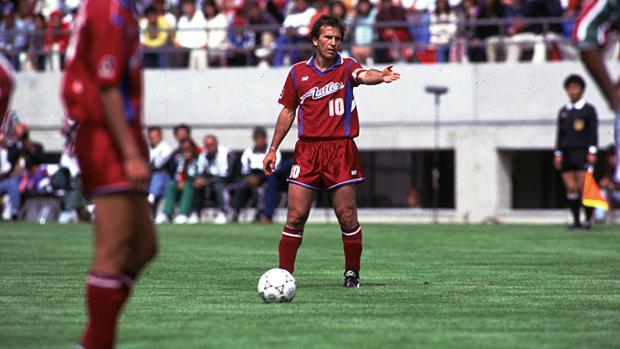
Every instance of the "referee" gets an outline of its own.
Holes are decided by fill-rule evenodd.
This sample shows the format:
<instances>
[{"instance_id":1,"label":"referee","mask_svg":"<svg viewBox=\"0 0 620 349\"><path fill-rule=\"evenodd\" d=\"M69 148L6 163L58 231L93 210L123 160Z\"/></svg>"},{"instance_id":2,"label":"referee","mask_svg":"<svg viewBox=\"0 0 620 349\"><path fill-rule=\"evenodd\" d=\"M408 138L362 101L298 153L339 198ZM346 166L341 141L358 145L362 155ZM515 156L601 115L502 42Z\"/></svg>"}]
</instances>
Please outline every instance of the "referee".
<instances>
[{"instance_id":1,"label":"referee","mask_svg":"<svg viewBox=\"0 0 620 349\"><path fill-rule=\"evenodd\" d=\"M558 117L556 147L554 154L554 167L561 172L562 178L566 188L568 205L573 217L573 223L568 229L590 229L593 209L585 207L586 221L582 226L580 221L581 195L587 167L594 164L596 160L598 137L598 123L596 109L590 104L585 102L583 95L585 88L585 82L580 75L569 75L564 82L564 87L571 102L560 109Z\"/></svg>"}]
</instances>

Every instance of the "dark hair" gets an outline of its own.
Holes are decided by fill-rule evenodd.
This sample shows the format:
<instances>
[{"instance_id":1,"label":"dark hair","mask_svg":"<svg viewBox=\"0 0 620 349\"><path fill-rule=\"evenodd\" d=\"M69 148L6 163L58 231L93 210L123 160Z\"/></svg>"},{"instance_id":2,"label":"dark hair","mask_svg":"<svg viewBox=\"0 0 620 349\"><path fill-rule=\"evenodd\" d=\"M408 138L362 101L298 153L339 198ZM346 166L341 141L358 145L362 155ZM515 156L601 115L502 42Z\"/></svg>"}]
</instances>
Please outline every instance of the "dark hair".
<instances>
[{"instance_id":1,"label":"dark hair","mask_svg":"<svg viewBox=\"0 0 620 349\"><path fill-rule=\"evenodd\" d=\"M156 10L155 6L151 5L147 7L146 8L144 11L144 16L148 16L150 15L157 14L157 10Z\"/></svg>"},{"instance_id":2,"label":"dark hair","mask_svg":"<svg viewBox=\"0 0 620 349\"><path fill-rule=\"evenodd\" d=\"M334 27L340 29L342 36L344 37L346 31L344 26L341 20L334 16L330 15L323 15L316 21L312 27L311 34L311 38L318 39L320 35L320 28L329 26Z\"/></svg>"},{"instance_id":3,"label":"dark hair","mask_svg":"<svg viewBox=\"0 0 620 349\"><path fill-rule=\"evenodd\" d=\"M162 127L158 126L151 126L147 128L147 133L149 133L155 131L156 131L161 134L162 132Z\"/></svg>"},{"instance_id":4,"label":"dark hair","mask_svg":"<svg viewBox=\"0 0 620 349\"><path fill-rule=\"evenodd\" d=\"M173 130L173 134L175 135L177 134L179 130L184 129L189 134L191 134L191 129L189 125L185 124L179 124L175 126L174 126Z\"/></svg>"},{"instance_id":5,"label":"dark hair","mask_svg":"<svg viewBox=\"0 0 620 349\"><path fill-rule=\"evenodd\" d=\"M583 78L579 75L575 74L570 74L564 81L564 88L567 89L570 84L576 84L580 85L583 90L584 88L585 90L586 84Z\"/></svg>"},{"instance_id":6,"label":"dark hair","mask_svg":"<svg viewBox=\"0 0 620 349\"><path fill-rule=\"evenodd\" d=\"M267 133L265 129L266 128L260 127L255 127L253 131L253 138L257 138L257 137L261 136L265 138L267 137Z\"/></svg>"},{"instance_id":7,"label":"dark hair","mask_svg":"<svg viewBox=\"0 0 620 349\"><path fill-rule=\"evenodd\" d=\"M208 5L214 8L214 15L218 15L220 12L220 10L218 6L214 0L205 0L203 4L202 5L203 12L205 17L208 15L204 12L204 8Z\"/></svg>"}]
</instances>

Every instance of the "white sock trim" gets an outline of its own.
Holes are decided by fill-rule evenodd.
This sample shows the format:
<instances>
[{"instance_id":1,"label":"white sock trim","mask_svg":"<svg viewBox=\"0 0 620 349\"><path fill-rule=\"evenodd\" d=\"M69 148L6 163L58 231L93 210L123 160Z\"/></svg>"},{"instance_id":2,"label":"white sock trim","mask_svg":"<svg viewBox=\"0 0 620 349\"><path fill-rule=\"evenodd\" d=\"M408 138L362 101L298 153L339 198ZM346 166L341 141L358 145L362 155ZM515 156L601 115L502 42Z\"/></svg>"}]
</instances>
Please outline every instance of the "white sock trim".
<instances>
[{"instance_id":1,"label":"white sock trim","mask_svg":"<svg viewBox=\"0 0 620 349\"><path fill-rule=\"evenodd\" d=\"M294 234L288 233L283 231L282 234L283 235L296 238L302 239L303 235Z\"/></svg>"},{"instance_id":2,"label":"white sock trim","mask_svg":"<svg viewBox=\"0 0 620 349\"><path fill-rule=\"evenodd\" d=\"M357 230L351 233L348 233L342 232L343 235L348 236L352 236L357 234L361 232L361 225L360 225Z\"/></svg>"}]
</instances>

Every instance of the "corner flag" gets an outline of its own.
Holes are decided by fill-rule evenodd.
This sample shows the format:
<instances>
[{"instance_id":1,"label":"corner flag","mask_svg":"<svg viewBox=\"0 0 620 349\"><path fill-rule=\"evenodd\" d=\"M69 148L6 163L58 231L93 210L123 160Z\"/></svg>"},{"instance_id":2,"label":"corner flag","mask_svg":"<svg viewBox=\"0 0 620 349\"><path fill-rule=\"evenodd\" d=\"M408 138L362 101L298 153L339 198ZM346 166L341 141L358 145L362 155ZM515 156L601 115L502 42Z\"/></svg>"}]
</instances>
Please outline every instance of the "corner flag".
<instances>
[{"instance_id":1,"label":"corner flag","mask_svg":"<svg viewBox=\"0 0 620 349\"><path fill-rule=\"evenodd\" d=\"M608 201L602 193L596 181L593 176L593 171L592 166L589 166L586 174L582 196L582 202L584 206L588 207L599 208L607 211L609 207Z\"/></svg>"}]
</instances>

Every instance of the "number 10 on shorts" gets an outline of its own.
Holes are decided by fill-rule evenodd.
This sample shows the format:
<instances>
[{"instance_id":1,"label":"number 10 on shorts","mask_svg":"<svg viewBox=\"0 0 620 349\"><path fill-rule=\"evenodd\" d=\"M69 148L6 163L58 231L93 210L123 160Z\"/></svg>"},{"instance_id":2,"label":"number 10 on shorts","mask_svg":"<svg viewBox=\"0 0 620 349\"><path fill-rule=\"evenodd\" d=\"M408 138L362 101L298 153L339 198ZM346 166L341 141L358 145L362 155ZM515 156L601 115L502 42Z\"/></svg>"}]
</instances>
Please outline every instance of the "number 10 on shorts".
<instances>
[{"instance_id":1,"label":"number 10 on shorts","mask_svg":"<svg viewBox=\"0 0 620 349\"><path fill-rule=\"evenodd\" d=\"M300 166L298 165L293 165L291 169L290 176L290 178L295 179L299 177L300 173Z\"/></svg>"},{"instance_id":2,"label":"number 10 on shorts","mask_svg":"<svg viewBox=\"0 0 620 349\"><path fill-rule=\"evenodd\" d=\"M344 115L345 110L344 106L344 102L343 98L334 98L336 99L331 99L328 104L329 104L329 116L340 116Z\"/></svg>"}]
</instances>

